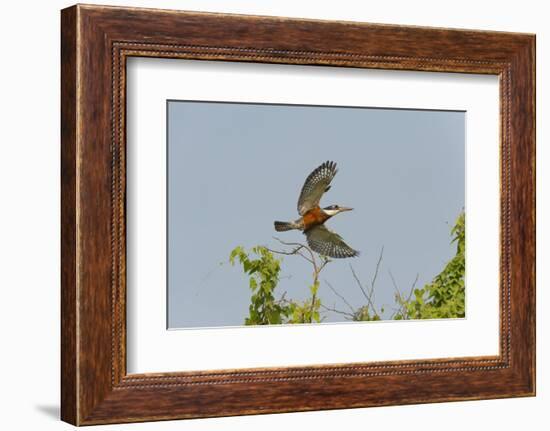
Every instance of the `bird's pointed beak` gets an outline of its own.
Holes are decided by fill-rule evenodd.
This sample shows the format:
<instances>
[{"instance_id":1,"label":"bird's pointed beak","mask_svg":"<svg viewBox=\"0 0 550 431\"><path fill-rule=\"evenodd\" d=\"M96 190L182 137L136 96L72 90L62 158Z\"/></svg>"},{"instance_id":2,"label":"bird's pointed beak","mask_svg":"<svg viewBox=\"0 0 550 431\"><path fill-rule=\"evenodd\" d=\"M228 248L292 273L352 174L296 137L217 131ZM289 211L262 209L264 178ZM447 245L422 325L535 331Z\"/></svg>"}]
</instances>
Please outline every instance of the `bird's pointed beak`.
<instances>
[{"instance_id":1,"label":"bird's pointed beak","mask_svg":"<svg viewBox=\"0 0 550 431\"><path fill-rule=\"evenodd\" d=\"M340 212L350 211L354 209L350 207L339 207Z\"/></svg>"}]
</instances>

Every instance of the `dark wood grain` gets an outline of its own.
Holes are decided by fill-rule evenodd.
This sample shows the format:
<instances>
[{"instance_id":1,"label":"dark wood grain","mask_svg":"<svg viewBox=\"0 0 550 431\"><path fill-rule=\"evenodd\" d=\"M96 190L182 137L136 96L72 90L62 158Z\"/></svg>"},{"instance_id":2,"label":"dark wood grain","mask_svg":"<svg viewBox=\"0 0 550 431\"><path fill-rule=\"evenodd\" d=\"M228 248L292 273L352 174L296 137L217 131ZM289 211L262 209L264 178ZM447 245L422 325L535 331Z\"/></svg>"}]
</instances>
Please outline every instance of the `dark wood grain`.
<instances>
[{"instance_id":1,"label":"dark wood grain","mask_svg":"<svg viewBox=\"0 0 550 431\"><path fill-rule=\"evenodd\" d=\"M61 416L63 420L72 423L78 422L77 409L77 339L76 258L76 145L76 107L77 103L76 94L76 64L77 60L76 43L76 8L67 9L62 15L61 26L61 256L62 260L61 273L61 315Z\"/></svg>"},{"instance_id":2,"label":"dark wood grain","mask_svg":"<svg viewBox=\"0 0 550 431\"><path fill-rule=\"evenodd\" d=\"M535 194L534 89L535 41L534 35L260 17L93 6L75 6L62 11L62 419L77 425L197 417L329 409L532 395L535 391ZM126 375L125 327L126 268L125 249L125 142L126 58L138 56L368 68L495 74L501 78L501 213L500 352L498 356L300 367Z\"/></svg>"}]
</instances>

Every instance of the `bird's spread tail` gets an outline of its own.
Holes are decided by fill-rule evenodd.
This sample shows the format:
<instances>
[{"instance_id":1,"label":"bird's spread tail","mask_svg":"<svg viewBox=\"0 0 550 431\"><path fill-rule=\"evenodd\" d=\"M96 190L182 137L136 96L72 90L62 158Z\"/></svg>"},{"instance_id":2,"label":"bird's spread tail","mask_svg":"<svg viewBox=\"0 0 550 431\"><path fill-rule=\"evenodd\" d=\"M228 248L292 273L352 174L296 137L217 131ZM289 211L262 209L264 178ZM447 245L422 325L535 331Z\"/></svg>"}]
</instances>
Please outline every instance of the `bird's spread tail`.
<instances>
[{"instance_id":1,"label":"bird's spread tail","mask_svg":"<svg viewBox=\"0 0 550 431\"><path fill-rule=\"evenodd\" d=\"M299 229L299 227L296 223L292 222L287 222L275 221L274 224L275 230L280 232L281 231L286 231L295 229Z\"/></svg>"}]
</instances>

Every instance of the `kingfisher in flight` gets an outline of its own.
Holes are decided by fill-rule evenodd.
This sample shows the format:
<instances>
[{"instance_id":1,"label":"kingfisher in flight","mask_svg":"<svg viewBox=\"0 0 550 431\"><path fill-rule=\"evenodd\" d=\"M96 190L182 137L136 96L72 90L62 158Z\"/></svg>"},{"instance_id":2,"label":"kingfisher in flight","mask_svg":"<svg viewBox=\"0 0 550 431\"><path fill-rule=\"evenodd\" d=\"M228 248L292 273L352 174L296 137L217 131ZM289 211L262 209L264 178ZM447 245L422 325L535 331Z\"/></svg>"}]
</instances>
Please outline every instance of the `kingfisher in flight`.
<instances>
[{"instance_id":1,"label":"kingfisher in flight","mask_svg":"<svg viewBox=\"0 0 550 431\"><path fill-rule=\"evenodd\" d=\"M335 258L345 258L358 256L359 252L353 249L345 243L341 236L327 228L324 224L327 220L339 213L352 210L352 208L333 205L322 208L318 205L322 197L331 187L331 182L337 173L336 162L327 161L315 169L307 178L302 188L298 201L297 207L300 218L294 221L288 222L274 221L275 231L301 230L306 236L308 245L316 252L324 256Z\"/></svg>"}]
</instances>

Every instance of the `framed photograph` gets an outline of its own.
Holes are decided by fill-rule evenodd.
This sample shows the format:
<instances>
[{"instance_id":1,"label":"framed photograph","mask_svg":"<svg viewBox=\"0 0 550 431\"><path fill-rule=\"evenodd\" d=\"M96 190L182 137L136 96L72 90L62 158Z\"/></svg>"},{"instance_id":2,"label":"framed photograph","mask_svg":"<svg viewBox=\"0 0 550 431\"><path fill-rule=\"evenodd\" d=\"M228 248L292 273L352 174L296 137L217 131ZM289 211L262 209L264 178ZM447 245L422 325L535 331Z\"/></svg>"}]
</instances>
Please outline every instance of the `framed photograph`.
<instances>
[{"instance_id":1,"label":"framed photograph","mask_svg":"<svg viewBox=\"0 0 550 431\"><path fill-rule=\"evenodd\" d=\"M81 425L527 396L535 395L535 35L523 34L81 5L62 10L62 185L62 420Z\"/></svg>"}]
</instances>

